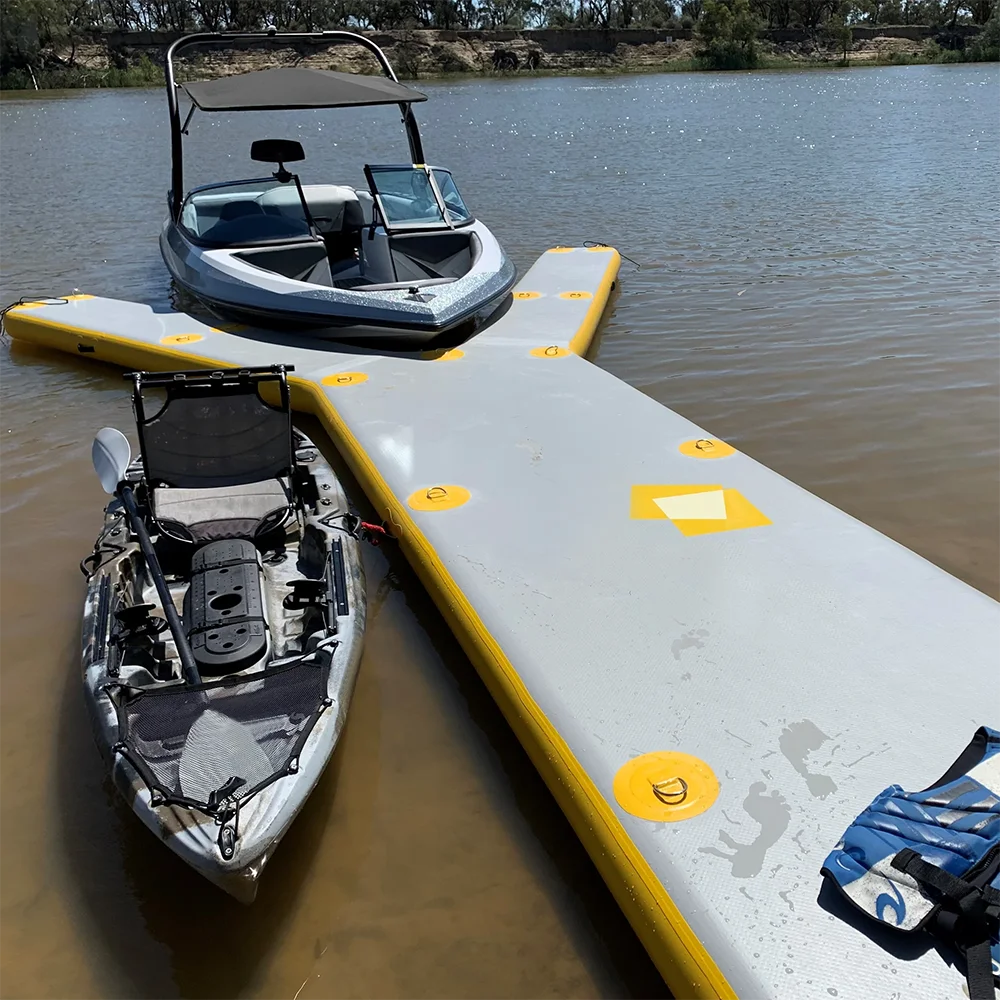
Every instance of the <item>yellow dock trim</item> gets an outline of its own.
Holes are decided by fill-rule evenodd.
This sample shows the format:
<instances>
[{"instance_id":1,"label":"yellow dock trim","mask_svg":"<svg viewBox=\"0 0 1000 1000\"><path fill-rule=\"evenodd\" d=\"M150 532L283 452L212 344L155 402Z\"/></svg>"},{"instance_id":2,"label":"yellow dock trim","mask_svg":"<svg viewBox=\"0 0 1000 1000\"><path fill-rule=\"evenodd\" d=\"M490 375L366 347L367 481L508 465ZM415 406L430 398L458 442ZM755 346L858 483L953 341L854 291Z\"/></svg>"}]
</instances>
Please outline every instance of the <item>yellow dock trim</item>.
<instances>
[{"instance_id":1,"label":"yellow dock trim","mask_svg":"<svg viewBox=\"0 0 1000 1000\"><path fill-rule=\"evenodd\" d=\"M325 394L316 391L315 383L295 381L295 388L311 396L307 409L319 418L379 514L391 525L407 557L570 822L673 994L680 998L736 998L736 993L691 929L608 804L559 733L531 697L518 674L434 550L384 480Z\"/></svg>"}]
</instances>

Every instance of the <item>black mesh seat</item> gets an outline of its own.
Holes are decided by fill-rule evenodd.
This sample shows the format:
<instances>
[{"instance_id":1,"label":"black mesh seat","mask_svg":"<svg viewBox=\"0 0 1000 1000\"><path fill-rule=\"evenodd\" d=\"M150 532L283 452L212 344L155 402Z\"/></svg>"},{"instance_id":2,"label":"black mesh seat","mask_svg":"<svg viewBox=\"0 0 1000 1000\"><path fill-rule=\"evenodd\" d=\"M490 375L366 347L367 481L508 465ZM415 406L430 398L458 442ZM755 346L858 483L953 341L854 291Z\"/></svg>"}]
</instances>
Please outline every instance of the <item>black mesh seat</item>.
<instances>
[{"instance_id":1,"label":"black mesh seat","mask_svg":"<svg viewBox=\"0 0 1000 1000\"><path fill-rule=\"evenodd\" d=\"M259 540L281 528L294 513L290 479L294 465L291 417L284 368L162 374L135 373L134 403L150 512L154 526L176 541L198 545L225 539ZM143 389L166 389L166 400L153 415L147 416ZM276 407L259 396L261 382L278 381L279 403Z\"/></svg>"}]
</instances>

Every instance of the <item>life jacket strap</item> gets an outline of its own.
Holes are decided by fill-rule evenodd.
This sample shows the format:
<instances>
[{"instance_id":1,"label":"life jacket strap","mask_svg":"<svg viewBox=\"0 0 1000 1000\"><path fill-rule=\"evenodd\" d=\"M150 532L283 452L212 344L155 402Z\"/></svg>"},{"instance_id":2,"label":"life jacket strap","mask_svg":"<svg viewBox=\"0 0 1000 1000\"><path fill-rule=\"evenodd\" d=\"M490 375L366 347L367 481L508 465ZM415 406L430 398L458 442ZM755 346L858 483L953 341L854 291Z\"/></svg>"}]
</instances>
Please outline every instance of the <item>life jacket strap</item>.
<instances>
[{"instance_id":1,"label":"life jacket strap","mask_svg":"<svg viewBox=\"0 0 1000 1000\"><path fill-rule=\"evenodd\" d=\"M933 932L955 946L965 954L967 983L971 1000L995 1000L990 942L1000 930L1000 891L986 882L994 876L1000 857L996 856L970 879L960 878L927 861L915 850L907 848L897 853L891 861L892 867L908 875L933 892L941 907L933 923Z\"/></svg>"}]
</instances>

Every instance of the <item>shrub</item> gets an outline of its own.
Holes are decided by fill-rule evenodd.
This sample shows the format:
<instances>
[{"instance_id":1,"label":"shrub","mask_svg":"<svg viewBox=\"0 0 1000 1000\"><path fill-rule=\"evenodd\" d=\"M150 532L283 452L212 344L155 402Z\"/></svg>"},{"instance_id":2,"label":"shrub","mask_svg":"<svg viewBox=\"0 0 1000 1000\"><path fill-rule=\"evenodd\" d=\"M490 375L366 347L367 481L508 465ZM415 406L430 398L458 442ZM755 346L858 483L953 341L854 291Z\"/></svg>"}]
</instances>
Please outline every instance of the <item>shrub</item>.
<instances>
[{"instance_id":1,"label":"shrub","mask_svg":"<svg viewBox=\"0 0 1000 1000\"><path fill-rule=\"evenodd\" d=\"M706 69L746 70L756 68L760 61L757 39L760 23L750 9L749 0L705 0L702 16L695 31L701 45L695 54Z\"/></svg>"},{"instance_id":2,"label":"shrub","mask_svg":"<svg viewBox=\"0 0 1000 1000\"><path fill-rule=\"evenodd\" d=\"M923 46L920 54L922 59L927 62L935 62L942 61L942 54L945 50L933 39L928 39Z\"/></svg>"}]
</instances>

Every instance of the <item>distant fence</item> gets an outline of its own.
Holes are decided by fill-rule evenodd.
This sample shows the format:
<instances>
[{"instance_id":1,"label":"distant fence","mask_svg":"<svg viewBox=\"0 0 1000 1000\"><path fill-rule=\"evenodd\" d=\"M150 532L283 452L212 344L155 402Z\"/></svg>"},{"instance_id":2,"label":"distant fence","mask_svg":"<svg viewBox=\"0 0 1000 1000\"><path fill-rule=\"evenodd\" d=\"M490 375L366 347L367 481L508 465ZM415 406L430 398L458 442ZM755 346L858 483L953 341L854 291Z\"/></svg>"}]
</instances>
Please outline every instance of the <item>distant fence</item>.
<instances>
[{"instance_id":1,"label":"distant fence","mask_svg":"<svg viewBox=\"0 0 1000 1000\"><path fill-rule=\"evenodd\" d=\"M850 25L854 41L875 39L880 37L897 38L919 41L943 35L948 35L966 38L976 35L982 30L980 25L957 25L953 28L945 26L913 25L879 26L872 27L859 25ZM764 32L765 37L776 43L793 43L805 41L816 36L816 32L810 32L804 29L775 29Z\"/></svg>"}]
</instances>

